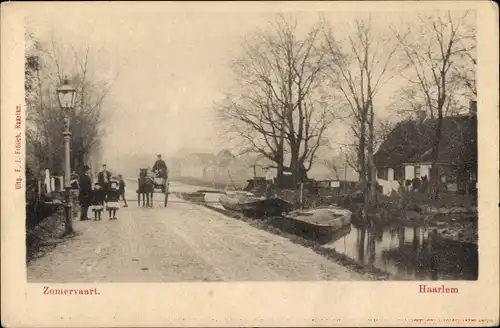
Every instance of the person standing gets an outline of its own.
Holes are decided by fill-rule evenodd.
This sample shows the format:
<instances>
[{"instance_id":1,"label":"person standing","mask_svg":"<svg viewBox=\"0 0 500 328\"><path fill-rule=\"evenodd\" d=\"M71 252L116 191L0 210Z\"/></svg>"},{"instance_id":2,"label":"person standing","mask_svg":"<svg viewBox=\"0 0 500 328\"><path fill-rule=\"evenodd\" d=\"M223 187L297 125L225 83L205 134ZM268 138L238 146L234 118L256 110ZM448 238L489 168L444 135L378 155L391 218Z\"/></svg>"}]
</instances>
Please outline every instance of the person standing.
<instances>
[{"instance_id":1,"label":"person standing","mask_svg":"<svg viewBox=\"0 0 500 328\"><path fill-rule=\"evenodd\" d=\"M106 163L102 165L102 169L98 174L98 181L100 185L101 185L104 192L107 193L107 191L109 188L109 186L111 178L111 174L107 169Z\"/></svg>"},{"instance_id":2,"label":"person standing","mask_svg":"<svg viewBox=\"0 0 500 328\"><path fill-rule=\"evenodd\" d=\"M92 193L91 204L92 204L91 208L93 213L94 213L94 221L102 220L101 219L101 214L104 208L104 204L106 196L99 183L97 182L96 181L94 189Z\"/></svg>"},{"instance_id":3,"label":"person standing","mask_svg":"<svg viewBox=\"0 0 500 328\"><path fill-rule=\"evenodd\" d=\"M122 198L124 202L124 207L128 207L127 202L125 196L125 183L122 175L120 174L118 175L119 181L119 190L120 198Z\"/></svg>"},{"instance_id":4,"label":"person standing","mask_svg":"<svg viewBox=\"0 0 500 328\"><path fill-rule=\"evenodd\" d=\"M116 213L120 206L119 205L119 201L120 193L119 195L118 185L116 181L112 181L108 189L106 197L106 203L107 201L106 209L108 210L109 216L109 220L117 220Z\"/></svg>"},{"instance_id":5,"label":"person standing","mask_svg":"<svg viewBox=\"0 0 500 328\"><path fill-rule=\"evenodd\" d=\"M70 186L70 190L73 203L77 203L76 202L78 198L78 193L79 187L78 183L79 177L78 175L74 170L71 174ZM72 211L72 213L73 217L77 217L78 213L78 210L76 206L73 206Z\"/></svg>"},{"instance_id":6,"label":"person standing","mask_svg":"<svg viewBox=\"0 0 500 328\"><path fill-rule=\"evenodd\" d=\"M88 210L91 202L92 190L92 182L89 175L89 168L86 164L83 168L84 172L79 178L78 184L79 186L79 194L78 196L81 208L80 220L88 220Z\"/></svg>"}]
</instances>

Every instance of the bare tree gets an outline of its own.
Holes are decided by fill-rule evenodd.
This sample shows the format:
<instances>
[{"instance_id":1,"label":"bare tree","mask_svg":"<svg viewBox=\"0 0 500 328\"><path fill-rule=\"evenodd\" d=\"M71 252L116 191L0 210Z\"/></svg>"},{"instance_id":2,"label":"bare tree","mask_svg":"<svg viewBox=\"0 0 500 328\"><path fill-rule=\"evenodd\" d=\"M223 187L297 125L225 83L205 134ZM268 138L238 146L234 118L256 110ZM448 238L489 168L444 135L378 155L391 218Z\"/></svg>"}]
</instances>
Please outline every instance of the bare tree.
<instances>
[{"instance_id":1,"label":"bare tree","mask_svg":"<svg viewBox=\"0 0 500 328\"><path fill-rule=\"evenodd\" d=\"M320 30L318 26L312 27L304 37L299 38L297 28L297 22L279 15L269 30L257 31L243 44L243 55L235 61L232 68L236 78L235 88L227 94L226 100L218 106L219 116L228 134L243 141L245 147L263 155L275 163L278 173L278 182L284 170L291 172L295 182L306 179L317 152L324 140L324 133L333 120L332 112L328 105L327 97L324 88L325 55L320 46ZM286 155L290 158L289 165L285 164Z\"/></svg>"},{"instance_id":2,"label":"bare tree","mask_svg":"<svg viewBox=\"0 0 500 328\"><path fill-rule=\"evenodd\" d=\"M335 158L331 159L329 159L324 161L324 164L326 168L327 168L334 179L340 180L340 174L341 170L339 166L340 166L339 160Z\"/></svg>"},{"instance_id":3,"label":"bare tree","mask_svg":"<svg viewBox=\"0 0 500 328\"><path fill-rule=\"evenodd\" d=\"M468 12L458 14L448 11L445 15L438 14L431 16L419 16L420 26L411 25L411 38L404 37L394 29L394 35L401 44L404 52L408 69L404 74L410 86L414 86L413 94L421 100L420 104L429 113L431 118L437 118L436 130L432 148L432 156L431 183L434 187L436 198L439 192L436 187L439 181L438 172L436 165L442 133L442 121L444 116L457 105L454 96L457 92L457 77L456 70L459 62L464 63L463 59L475 48L475 44L470 44L470 34L465 31L466 21L472 13Z\"/></svg>"},{"instance_id":4,"label":"bare tree","mask_svg":"<svg viewBox=\"0 0 500 328\"><path fill-rule=\"evenodd\" d=\"M347 36L345 41L335 38L332 27L325 29L326 43L326 51L329 55L330 71L334 86L340 90L340 96L345 100L349 126L356 140L357 162L356 168L359 173L361 182L365 189L365 200L367 204L376 202L376 170L373 158L375 142L375 119L374 100L379 92L386 82L394 77L395 71L391 63L399 44L391 39L374 32L371 16L366 20L356 20L354 31Z\"/></svg>"},{"instance_id":5,"label":"bare tree","mask_svg":"<svg viewBox=\"0 0 500 328\"><path fill-rule=\"evenodd\" d=\"M476 78L477 56L477 48L476 29L473 23L464 22L464 24L461 39L459 40L460 46L463 50L459 55L461 60L457 61L453 71L457 79L461 82L461 86L464 86L466 90L466 96L473 98L477 98Z\"/></svg>"},{"instance_id":6,"label":"bare tree","mask_svg":"<svg viewBox=\"0 0 500 328\"><path fill-rule=\"evenodd\" d=\"M37 160L39 166L46 166L57 172L62 170L63 156L63 140L61 134L63 130L63 114L59 107L56 92L57 87L66 76L77 90L77 97L74 110L71 114L71 128L72 136L71 140L72 156L71 161L74 170L78 170L83 165L91 151L98 149L102 134L103 117L101 109L109 88L107 84L98 81L88 74L89 70L88 66L89 52L88 47L83 57L75 50L69 58L75 58L77 63L72 70L65 64L64 59L68 60L68 55L61 52L54 40L47 43L39 42L32 34L28 33L27 38L31 39L31 48L26 50L27 64L25 75L29 81L26 86L27 90L27 124L28 135L33 145L31 156Z\"/></svg>"}]
</instances>

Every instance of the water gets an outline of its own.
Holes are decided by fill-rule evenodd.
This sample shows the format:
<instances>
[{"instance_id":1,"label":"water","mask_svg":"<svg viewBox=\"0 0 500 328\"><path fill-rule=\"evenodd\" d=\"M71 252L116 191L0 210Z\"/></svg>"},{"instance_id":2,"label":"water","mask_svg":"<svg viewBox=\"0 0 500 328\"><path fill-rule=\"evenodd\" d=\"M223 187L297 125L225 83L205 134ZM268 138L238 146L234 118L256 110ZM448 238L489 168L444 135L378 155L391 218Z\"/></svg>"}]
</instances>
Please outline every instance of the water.
<instances>
[{"instance_id":1,"label":"water","mask_svg":"<svg viewBox=\"0 0 500 328\"><path fill-rule=\"evenodd\" d=\"M372 228L363 228L352 225L350 232L326 246L332 248L338 252L358 261L375 267L392 275L395 279L404 280L476 280L478 273L478 254L476 246L441 240L437 239L430 228L420 227L407 227L399 225L393 226L376 226Z\"/></svg>"}]
</instances>

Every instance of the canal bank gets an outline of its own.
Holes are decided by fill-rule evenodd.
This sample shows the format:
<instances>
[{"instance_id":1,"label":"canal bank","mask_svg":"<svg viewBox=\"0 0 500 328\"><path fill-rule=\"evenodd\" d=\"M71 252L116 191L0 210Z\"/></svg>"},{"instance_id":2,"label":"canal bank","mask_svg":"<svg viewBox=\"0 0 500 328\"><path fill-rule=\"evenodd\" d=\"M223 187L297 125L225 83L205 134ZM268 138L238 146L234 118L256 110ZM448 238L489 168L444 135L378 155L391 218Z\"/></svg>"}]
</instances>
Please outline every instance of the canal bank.
<instances>
[{"instance_id":1,"label":"canal bank","mask_svg":"<svg viewBox=\"0 0 500 328\"><path fill-rule=\"evenodd\" d=\"M359 224L360 220L355 214L350 226L341 229L328 240L309 238L315 233L310 233L299 227L290 227L290 221L280 217L252 218L226 210L218 202L219 195L208 193L192 199L185 199L232 217L246 222L257 228L285 237L356 271L371 275L373 279L384 280L476 280L478 273L478 257L477 242L466 243L446 237L446 232L453 230L451 225L455 224L462 228L469 223L469 230L477 229L477 220L463 218L459 220L448 214L433 214L432 218L424 220L420 217L410 216L406 218L385 218L371 225ZM399 217L405 214L401 211Z\"/></svg>"}]
</instances>

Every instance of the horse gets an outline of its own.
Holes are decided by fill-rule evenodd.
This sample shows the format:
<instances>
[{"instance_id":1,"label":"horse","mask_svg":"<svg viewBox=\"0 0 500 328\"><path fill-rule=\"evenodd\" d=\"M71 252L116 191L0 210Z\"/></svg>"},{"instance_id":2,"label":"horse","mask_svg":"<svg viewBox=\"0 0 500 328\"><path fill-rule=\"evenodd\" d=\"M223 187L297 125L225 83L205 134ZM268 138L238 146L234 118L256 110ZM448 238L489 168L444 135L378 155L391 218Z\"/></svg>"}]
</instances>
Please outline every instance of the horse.
<instances>
[{"instance_id":1,"label":"horse","mask_svg":"<svg viewBox=\"0 0 500 328\"><path fill-rule=\"evenodd\" d=\"M138 181L138 187L137 191L138 197L138 206L140 206L141 194L142 196L142 207L152 207L153 203L154 184L152 179L148 175L148 169L140 169Z\"/></svg>"}]
</instances>

